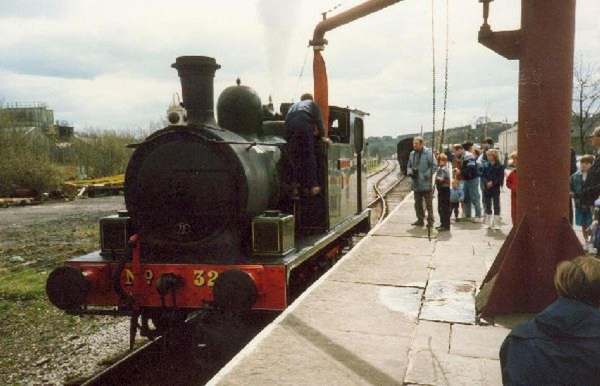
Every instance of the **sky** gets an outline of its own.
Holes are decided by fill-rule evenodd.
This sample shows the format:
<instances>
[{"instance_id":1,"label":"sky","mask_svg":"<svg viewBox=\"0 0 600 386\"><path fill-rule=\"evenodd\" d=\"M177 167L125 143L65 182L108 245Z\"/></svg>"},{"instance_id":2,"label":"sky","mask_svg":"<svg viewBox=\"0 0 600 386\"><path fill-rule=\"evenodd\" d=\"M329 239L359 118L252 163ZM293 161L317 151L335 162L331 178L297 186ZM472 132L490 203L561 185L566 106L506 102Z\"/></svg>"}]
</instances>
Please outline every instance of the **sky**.
<instances>
[{"instance_id":1,"label":"sky","mask_svg":"<svg viewBox=\"0 0 600 386\"><path fill-rule=\"evenodd\" d=\"M276 103L296 101L303 92L312 92L312 50L306 46L322 13L331 10L329 17L359 4L362 0L166 0L0 0L0 103L44 101L54 110L55 119L71 121L77 130L96 129L136 130L148 128L166 117L166 110L180 86L176 71L170 67L178 56L201 55L214 57L221 66L215 77L215 103L222 89L235 84L236 76L258 92L265 104L270 94ZM365 124L369 136L402 135L432 128L433 71L432 66L432 14L433 10L436 71L436 130L441 130L444 90L445 56L446 0L404 0L377 13L327 33L328 44L323 52L328 71L330 104L357 108L371 114ZM467 125L485 114L495 121L515 122L517 118L517 94L518 62L505 59L477 43L477 33L482 22L482 7L478 0L448 0L448 91L446 128ZM576 56L600 63L600 0L577 0ZM498 0L491 3L489 23L494 31L518 29L520 24L520 0Z\"/></svg>"}]
</instances>

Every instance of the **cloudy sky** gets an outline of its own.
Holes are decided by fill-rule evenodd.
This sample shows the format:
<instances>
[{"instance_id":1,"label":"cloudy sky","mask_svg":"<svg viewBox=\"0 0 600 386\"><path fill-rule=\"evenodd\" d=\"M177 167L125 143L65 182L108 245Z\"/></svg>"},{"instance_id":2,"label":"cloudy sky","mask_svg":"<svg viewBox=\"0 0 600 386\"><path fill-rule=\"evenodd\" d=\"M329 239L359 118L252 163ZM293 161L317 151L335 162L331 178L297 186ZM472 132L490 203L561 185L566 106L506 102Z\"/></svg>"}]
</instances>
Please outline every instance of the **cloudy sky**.
<instances>
[{"instance_id":1,"label":"cloudy sky","mask_svg":"<svg viewBox=\"0 0 600 386\"><path fill-rule=\"evenodd\" d=\"M217 95L239 76L244 84L254 87L265 101L271 93L276 103L295 100L303 92L312 90L312 52L306 46L321 13L341 4L330 16L358 4L362 0L172 0L168 1L150 0L0 0L0 99L3 103L45 101L55 111L55 119L72 121L76 128L143 129L163 118L174 93L180 89L176 71L169 67L176 57L184 55L213 56L222 67L216 74L215 91ZM432 129L432 3L425 0L405 0L382 11L328 33L329 44L324 52L330 80L330 104L359 108L371 114L368 121L369 135L395 135ZM449 0L449 75L447 127L468 124L487 110L491 119L512 122L516 120L518 62L505 60L477 43L477 32L482 22L482 6L477 0ZM576 53L600 63L600 2L596 0L577 0ZM434 0L438 103L437 129L440 129L443 96L446 0ZM520 23L520 0L498 0L491 4L490 24L494 30L517 29Z\"/></svg>"}]
</instances>

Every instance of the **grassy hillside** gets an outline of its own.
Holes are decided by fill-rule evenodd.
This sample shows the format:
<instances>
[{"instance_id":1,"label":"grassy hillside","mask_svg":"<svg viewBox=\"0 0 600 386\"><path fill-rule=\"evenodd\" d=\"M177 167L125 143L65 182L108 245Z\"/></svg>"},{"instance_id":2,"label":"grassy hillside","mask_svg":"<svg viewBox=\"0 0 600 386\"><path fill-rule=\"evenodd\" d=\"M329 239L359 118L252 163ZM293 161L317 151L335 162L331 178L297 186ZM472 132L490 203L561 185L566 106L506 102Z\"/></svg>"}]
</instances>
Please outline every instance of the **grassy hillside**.
<instances>
[{"instance_id":1,"label":"grassy hillside","mask_svg":"<svg viewBox=\"0 0 600 386\"><path fill-rule=\"evenodd\" d=\"M488 123L486 126L480 125L473 129L469 126L458 127L445 130L444 141L444 145L460 143L468 139L478 144L487 136L491 137L497 143L499 133L511 127L511 124L495 123ZM399 136L390 140L389 137L368 137L368 151L370 156L389 157L396 154L397 144L400 140L413 137L420 133L414 133ZM431 146L432 142L432 132L426 132L423 136L427 146ZM435 145L438 149L441 138L441 132L436 131L435 136Z\"/></svg>"}]
</instances>

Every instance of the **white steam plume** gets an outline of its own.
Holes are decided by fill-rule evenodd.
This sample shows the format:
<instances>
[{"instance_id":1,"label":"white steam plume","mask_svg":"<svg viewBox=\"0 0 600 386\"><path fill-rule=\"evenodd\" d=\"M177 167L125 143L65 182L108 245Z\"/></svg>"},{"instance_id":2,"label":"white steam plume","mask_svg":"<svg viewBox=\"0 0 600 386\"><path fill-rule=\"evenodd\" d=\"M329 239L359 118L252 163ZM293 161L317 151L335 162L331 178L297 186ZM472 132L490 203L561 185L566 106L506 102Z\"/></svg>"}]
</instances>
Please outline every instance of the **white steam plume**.
<instances>
[{"instance_id":1,"label":"white steam plume","mask_svg":"<svg viewBox=\"0 0 600 386\"><path fill-rule=\"evenodd\" d=\"M257 7L258 16L260 22L265 28L264 32L265 36L267 60L270 73L270 77L273 99L278 98L281 102L285 88L286 75L288 71L288 57L292 35L296 26L297 14L298 10L302 4L302 0L259 0Z\"/></svg>"}]
</instances>

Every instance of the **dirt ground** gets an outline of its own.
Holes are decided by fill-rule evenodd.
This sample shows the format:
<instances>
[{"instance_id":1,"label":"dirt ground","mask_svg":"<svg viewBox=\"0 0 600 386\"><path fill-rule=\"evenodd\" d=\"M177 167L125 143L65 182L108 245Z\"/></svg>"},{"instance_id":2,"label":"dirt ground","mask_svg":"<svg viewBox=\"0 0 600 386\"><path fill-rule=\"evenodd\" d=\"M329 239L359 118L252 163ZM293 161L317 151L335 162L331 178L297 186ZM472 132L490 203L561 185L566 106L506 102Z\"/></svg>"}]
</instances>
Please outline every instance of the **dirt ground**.
<instances>
[{"instance_id":1,"label":"dirt ground","mask_svg":"<svg viewBox=\"0 0 600 386\"><path fill-rule=\"evenodd\" d=\"M72 361L73 357L88 358L89 354L100 360L109 353L97 351L99 346L109 346L121 350L127 347L127 335L121 336L127 329L127 323L113 318L83 318L68 316L51 305L45 296L44 286L48 273L67 259L99 249L99 219L125 208L123 196L109 196L90 199L81 199L70 202L48 202L41 205L0 209L0 315L0 384L59 384L86 371L93 371L94 364L84 365ZM109 337L106 331L114 331Z\"/></svg>"},{"instance_id":2,"label":"dirt ground","mask_svg":"<svg viewBox=\"0 0 600 386\"><path fill-rule=\"evenodd\" d=\"M21 265L33 265L39 268L45 264L50 266L69 257L88 251L99 249L98 232L99 218L111 214L125 208L123 196L107 196L93 199L80 199L69 202L48 202L40 205L0 209L0 274L5 269Z\"/></svg>"}]
</instances>

